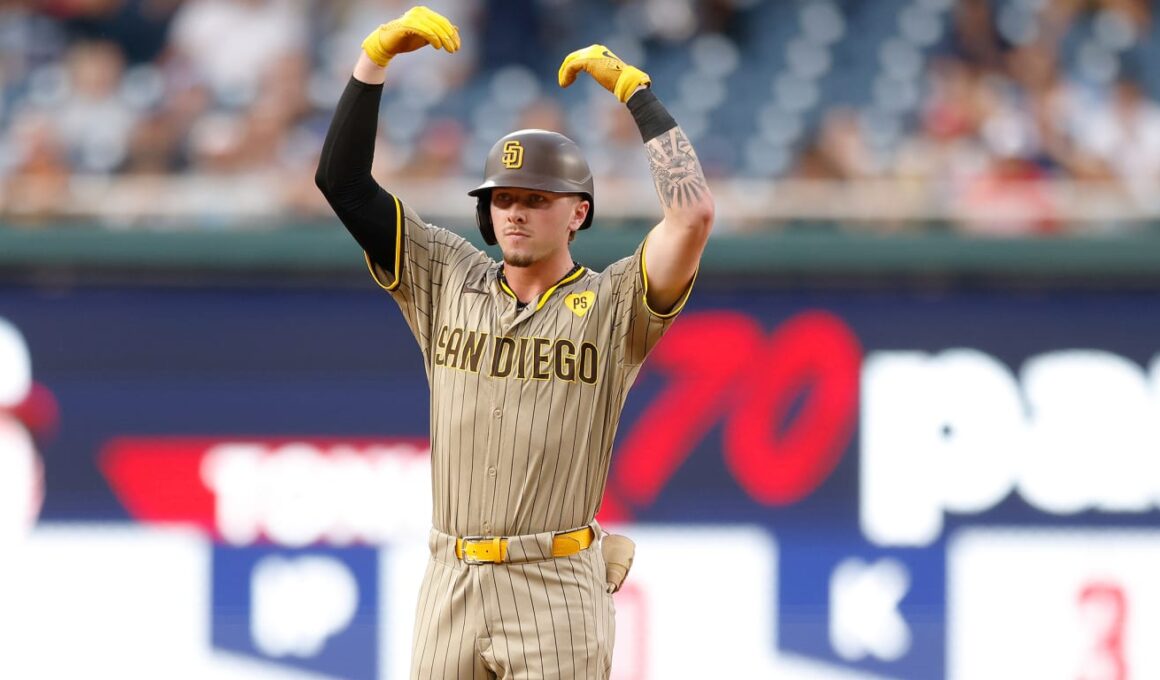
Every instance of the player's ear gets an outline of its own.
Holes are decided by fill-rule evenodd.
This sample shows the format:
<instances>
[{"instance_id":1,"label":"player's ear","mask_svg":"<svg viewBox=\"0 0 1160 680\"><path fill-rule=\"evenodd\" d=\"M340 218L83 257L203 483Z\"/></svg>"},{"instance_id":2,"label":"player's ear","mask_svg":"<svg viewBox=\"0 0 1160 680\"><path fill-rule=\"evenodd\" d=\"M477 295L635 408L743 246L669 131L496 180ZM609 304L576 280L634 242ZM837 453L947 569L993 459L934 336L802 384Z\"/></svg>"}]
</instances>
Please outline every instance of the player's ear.
<instances>
[{"instance_id":1,"label":"player's ear","mask_svg":"<svg viewBox=\"0 0 1160 680\"><path fill-rule=\"evenodd\" d=\"M569 228L575 233L584 222L591 207L591 203L582 196L577 196L577 200L573 208L572 218L569 224Z\"/></svg>"}]
</instances>

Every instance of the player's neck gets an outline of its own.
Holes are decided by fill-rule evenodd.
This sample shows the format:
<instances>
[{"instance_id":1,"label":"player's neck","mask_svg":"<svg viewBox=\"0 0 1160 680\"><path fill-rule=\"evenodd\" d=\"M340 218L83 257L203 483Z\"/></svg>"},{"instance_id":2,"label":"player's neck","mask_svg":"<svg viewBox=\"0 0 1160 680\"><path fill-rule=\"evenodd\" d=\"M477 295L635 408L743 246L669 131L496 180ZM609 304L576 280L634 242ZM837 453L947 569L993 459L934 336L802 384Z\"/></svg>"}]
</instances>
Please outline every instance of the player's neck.
<instances>
[{"instance_id":1,"label":"player's neck","mask_svg":"<svg viewBox=\"0 0 1160 680\"><path fill-rule=\"evenodd\" d=\"M506 261L503 266L503 274L508 285L520 301L527 302L533 300L557 283L570 272L574 269L575 265L569 252L565 250L560 257L554 257L549 260L538 261L526 266L516 266Z\"/></svg>"}]
</instances>

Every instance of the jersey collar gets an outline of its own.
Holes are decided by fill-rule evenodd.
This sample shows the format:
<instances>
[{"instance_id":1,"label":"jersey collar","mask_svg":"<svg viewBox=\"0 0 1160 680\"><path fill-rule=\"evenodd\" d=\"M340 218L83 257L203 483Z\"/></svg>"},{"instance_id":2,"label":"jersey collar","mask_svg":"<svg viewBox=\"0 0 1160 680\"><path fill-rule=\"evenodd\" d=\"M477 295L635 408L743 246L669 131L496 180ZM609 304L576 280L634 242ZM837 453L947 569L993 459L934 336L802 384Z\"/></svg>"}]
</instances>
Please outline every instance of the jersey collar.
<instances>
[{"instance_id":1,"label":"jersey collar","mask_svg":"<svg viewBox=\"0 0 1160 680\"><path fill-rule=\"evenodd\" d=\"M585 267L579 264L575 264L573 268L558 281L538 297L535 307L537 311L543 307L554 292L560 287L579 279L587 271ZM502 263L498 270L497 277L500 288L515 301L518 306L521 302L507 282Z\"/></svg>"}]
</instances>

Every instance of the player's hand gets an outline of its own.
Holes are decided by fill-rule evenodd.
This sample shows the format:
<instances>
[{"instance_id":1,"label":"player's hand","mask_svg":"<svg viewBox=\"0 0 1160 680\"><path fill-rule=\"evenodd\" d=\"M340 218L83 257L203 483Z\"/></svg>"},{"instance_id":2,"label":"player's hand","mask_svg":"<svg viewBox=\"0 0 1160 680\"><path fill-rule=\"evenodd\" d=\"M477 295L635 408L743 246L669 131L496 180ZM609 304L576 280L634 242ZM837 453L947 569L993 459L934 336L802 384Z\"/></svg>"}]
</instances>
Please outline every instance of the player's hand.
<instances>
[{"instance_id":1,"label":"player's hand","mask_svg":"<svg viewBox=\"0 0 1160 680\"><path fill-rule=\"evenodd\" d=\"M457 27L444 17L424 6L417 6L410 9L400 17L380 26L363 41L362 46L367 55L377 64L384 67L395 55L416 50L427 45L453 53L460 49L460 39Z\"/></svg>"},{"instance_id":2,"label":"player's hand","mask_svg":"<svg viewBox=\"0 0 1160 680\"><path fill-rule=\"evenodd\" d=\"M627 101L638 87L651 85L651 80L648 74L633 66L627 64L614 54L606 46L594 44L588 47L572 52L563 61L557 74L560 87L567 87L573 83L579 71L586 71L600 84L614 94L622 103Z\"/></svg>"}]
</instances>

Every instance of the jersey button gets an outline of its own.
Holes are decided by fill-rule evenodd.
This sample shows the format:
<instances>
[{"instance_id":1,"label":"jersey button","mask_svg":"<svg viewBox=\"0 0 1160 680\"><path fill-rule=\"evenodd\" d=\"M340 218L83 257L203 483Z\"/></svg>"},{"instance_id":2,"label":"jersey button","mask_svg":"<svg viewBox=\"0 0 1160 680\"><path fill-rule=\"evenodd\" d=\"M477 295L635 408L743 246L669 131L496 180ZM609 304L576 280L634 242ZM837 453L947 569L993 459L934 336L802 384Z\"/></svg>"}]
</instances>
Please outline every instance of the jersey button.
<instances>
[{"instance_id":1,"label":"jersey button","mask_svg":"<svg viewBox=\"0 0 1160 680\"><path fill-rule=\"evenodd\" d=\"M496 477L497 472L495 467L489 467L487 471L488 476L492 478Z\"/></svg>"},{"instance_id":2,"label":"jersey button","mask_svg":"<svg viewBox=\"0 0 1160 680\"><path fill-rule=\"evenodd\" d=\"M493 416L496 418L500 418L502 415L502 410L498 408L497 408L493 410Z\"/></svg>"}]
</instances>

